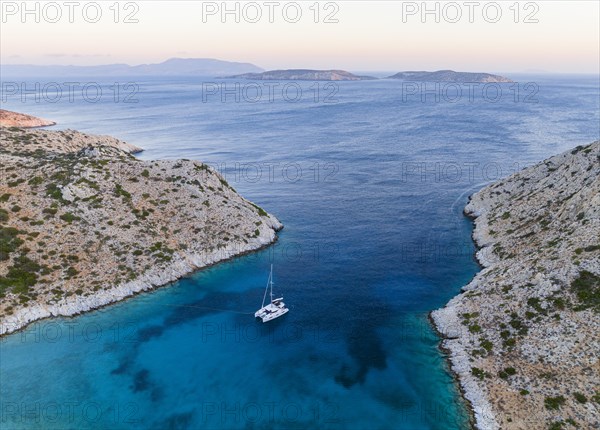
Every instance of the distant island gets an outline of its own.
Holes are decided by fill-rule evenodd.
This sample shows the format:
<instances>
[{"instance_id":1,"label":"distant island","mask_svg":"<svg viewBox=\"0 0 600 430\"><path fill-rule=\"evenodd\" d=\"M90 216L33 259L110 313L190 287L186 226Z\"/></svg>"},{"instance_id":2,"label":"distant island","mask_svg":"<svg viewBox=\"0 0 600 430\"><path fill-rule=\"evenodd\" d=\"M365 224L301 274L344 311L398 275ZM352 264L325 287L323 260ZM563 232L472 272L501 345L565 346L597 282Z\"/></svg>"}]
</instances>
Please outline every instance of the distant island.
<instances>
[{"instance_id":1,"label":"distant island","mask_svg":"<svg viewBox=\"0 0 600 430\"><path fill-rule=\"evenodd\" d=\"M160 63L131 66L126 64L114 64L90 66L56 65L22 65L0 64L0 74L6 79L47 76L77 77L138 76L194 76L231 79L266 80L332 81L352 81L375 80L377 77L357 75L344 70L286 69L265 71L265 69L250 63L235 62L206 58L172 58ZM511 83L511 79L502 76L486 73L458 72L450 70L441 70L432 72L422 71L408 71L400 72L386 78L416 81L467 83Z\"/></svg>"},{"instance_id":2,"label":"distant island","mask_svg":"<svg viewBox=\"0 0 600 430\"><path fill-rule=\"evenodd\" d=\"M502 76L485 73L459 72L448 70L442 70L431 72L421 71L407 71L398 73L387 78L390 79L400 79L410 81L437 82L470 83L509 83L514 82L510 79Z\"/></svg>"},{"instance_id":3,"label":"distant island","mask_svg":"<svg viewBox=\"0 0 600 430\"><path fill-rule=\"evenodd\" d=\"M167 284L196 270L234 256L262 248L274 242L282 225L277 219L258 206L240 196L219 173L202 162L186 160L142 161L130 155L142 149L107 136L95 136L73 131L26 130L16 127L0 129L0 194L0 335L15 331L36 320L59 315L70 316L115 302L140 292Z\"/></svg>"},{"instance_id":4,"label":"distant island","mask_svg":"<svg viewBox=\"0 0 600 430\"><path fill-rule=\"evenodd\" d=\"M432 319L444 339L442 345L448 352L452 367L474 412L477 428L494 430L590 428L600 428L600 213L600 141L559 154L487 187L472 196L464 212L475 219L474 239L479 247L477 258L484 268L447 306L432 313Z\"/></svg>"},{"instance_id":5,"label":"distant island","mask_svg":"<svg viewBox=\"0 0 600 430\"><path fill-rule=\"evenodd\" d=\"M38 127L51 126L56 124L55 122L39 118L33 116L1 109L0 110L0 127L10 127L33 128Z\"/></svg>"},{"instance_id":6,"label":"distant island","mask_svg":"<svg viewBox=\"0 0 600 430\"><path fill-rule=\"evenodd\" d=\"M236 78L254 80L290 80L313 81L351 81L372 80L377 78L366 76L358 76L343 70L322 70L300 69L290 69L286 70L275 70L258 73L248 73L231 76L227 78Z\"/></svg>"},{"instance_id":7,"label":"distant island","mask_svg":"<svg viewBox=\"0 0 600 430\"><path fill-rule=\"evenodd\" d=\"M197 76L210 77L253 72L260 72L264 69L249 63L243 63L204 58L172 58L166 61L156 64L145 64L134 66L130 66L126 64L115 64L92 66L71 66L51 65L47 66L33 65L10 65L4 64L0 65L0 72L4 78L40 76L102 76Z\"/></svg>"}]
</instances>

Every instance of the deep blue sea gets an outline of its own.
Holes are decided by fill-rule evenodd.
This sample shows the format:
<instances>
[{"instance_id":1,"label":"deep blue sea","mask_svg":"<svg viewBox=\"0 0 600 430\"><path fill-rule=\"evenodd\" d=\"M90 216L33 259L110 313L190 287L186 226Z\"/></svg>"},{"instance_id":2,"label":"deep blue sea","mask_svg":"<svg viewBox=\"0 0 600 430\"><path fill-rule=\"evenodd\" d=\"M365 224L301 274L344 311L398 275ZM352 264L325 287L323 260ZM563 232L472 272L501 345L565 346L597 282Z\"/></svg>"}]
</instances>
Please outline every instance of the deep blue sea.
<instances>
[{"instance_id":1,"label":"deep blue sea","mask_svg":"<svg viewBox=\"0 0 600 430\"><path fill-rule=\"evenodd\" d=\"M41 78L37 100L34 82L27 82L26 94L6 82L22 84L20 79L3 77L3 107L58 121L58 127L112 135L144 148L141 159L197 159L215 166L240 193L277 216L285 226L277 243L268 249L211 267L169 286L75 318L46 320L0 341L0 427L8 429L234 429L447 430L468 428L468 415L427 318L428 312L445 304L477 273L470 223L461 213L469 195L487 183L564 150L599 139L600 116L598 76L517 76L519 84L478 89L428 86L424 90L390 80L338 83L305 83L269 88L264 85L188 78L114 79L101 83L102 95L90 84L87 100L80 92L85 80ZM274 266L275 287L291 308L285 317L265 325L255 321L252 314L260 305L271 262ZM81 83L73 94L63 84L70 81ZM47 83L61 83L61 92Z\"/></svg>"}]
</instances>

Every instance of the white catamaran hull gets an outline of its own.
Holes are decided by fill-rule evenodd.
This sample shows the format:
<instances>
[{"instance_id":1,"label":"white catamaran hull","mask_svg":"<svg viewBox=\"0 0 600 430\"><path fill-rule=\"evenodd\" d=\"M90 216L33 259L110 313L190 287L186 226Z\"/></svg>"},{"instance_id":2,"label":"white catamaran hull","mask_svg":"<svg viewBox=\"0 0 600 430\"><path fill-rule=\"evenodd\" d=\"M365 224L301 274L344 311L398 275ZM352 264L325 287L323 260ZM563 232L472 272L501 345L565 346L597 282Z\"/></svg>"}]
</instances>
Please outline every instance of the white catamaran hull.
<instances>
[{"instance_id":1,"label":"white catamaran hull","mask_svg":"<svg viewBox=\"0 0 600 430\"><path fill-rule=\"evenodd\" d=\"M263 323L270 321L286 314L289 310L282 301L277 304L272 303L260 309L255 313L255 317L261 319Z\"/></svg>"},{"instance_id":2,"label":"white catamaran hull","mask_svg":"<svg viewBox=\"0 0 600 430\"><path fill-rule=\"evenodd\" d=\"M285 307L282 297L275 299L273 297L273 267L271 264L271 269L264 296L263 298L262 307L255 313L255 317L261 319L263 323L270 321L279 317L287 313L289 309ZM270 289L270 303L265 306L265 301L267 296Z\"/></svg>"}]
</instances>

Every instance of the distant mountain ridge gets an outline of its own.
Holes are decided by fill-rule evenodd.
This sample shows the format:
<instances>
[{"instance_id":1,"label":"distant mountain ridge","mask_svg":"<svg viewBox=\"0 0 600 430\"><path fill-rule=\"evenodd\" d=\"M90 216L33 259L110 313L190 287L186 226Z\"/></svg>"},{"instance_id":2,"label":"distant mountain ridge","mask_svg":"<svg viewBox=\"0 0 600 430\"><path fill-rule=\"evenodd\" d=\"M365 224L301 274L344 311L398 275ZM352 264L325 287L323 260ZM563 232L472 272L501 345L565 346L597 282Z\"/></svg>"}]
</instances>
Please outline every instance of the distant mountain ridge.
<instances>
[{"instance_id":1,"label":"distant mountain ridge","mask_svg":"<svg viewBox=\"0 0 600 430\"><path fill-rule=\"evenodd\" d=\"M359 76L343 70L322 70L300 69L289 69L285 70L275 70L258 73L248 73L231 76L228 78L236 78L256 80L295 80L318 81L349 81L372 80L377 78L366 76Z\"/></svg>"},{"instance_id":2,"label":"distant mountain ridge","mask_svg":"<svg viewBox=\"0 0 600 430\"><path fill-rule=\"evenodd\" d=\"M416 81L443 82L466 83L507 83L514 82L510 79L502 76L485 73L463 72L458 72L451 70L441 70L432 72L422 71L410 71L400 72L387 78L392 79L398 79Z\"/></svg>"},{"instance_id":3,"label":"distant mountain ridge","mask_svg":"<svg viewBox=\"0 0 600 430\"><path fill-rule=\"evenodd\" d=\"M125 64L116 64L93 66L48 66L26 65L0 65L0 71L3 77L8 76L28 77L35 76L163 76L216 76L243 73L260 72L265 70L253 64L226 61L206 58L172 58L161 63L132 66Z\"/></svg>"}]
</instances>

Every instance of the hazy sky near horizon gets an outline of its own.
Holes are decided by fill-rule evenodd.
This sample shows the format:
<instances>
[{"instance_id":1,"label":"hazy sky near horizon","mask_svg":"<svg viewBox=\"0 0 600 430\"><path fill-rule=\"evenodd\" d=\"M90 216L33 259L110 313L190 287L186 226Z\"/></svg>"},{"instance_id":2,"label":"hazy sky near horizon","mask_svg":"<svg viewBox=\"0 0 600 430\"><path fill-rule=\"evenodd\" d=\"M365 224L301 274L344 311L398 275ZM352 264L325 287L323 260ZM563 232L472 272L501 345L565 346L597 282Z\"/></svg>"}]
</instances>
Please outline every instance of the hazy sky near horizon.
<instances>
[{"instance_id":1,"label":"hazy sky near horizon","mask_svg":"<svg viewBox=\"0 0 600 430\"><path fill-rule=\"evenodd\" d=\"M172 57L214 58L253 63L266 69L287 68L338 68L356 71L434 70L447 68L466 71L507 72L543 71L565 73L600 73L600 1L476 1L470 7L466 1L425 3L430 13L424 15L423 2L387 1L337 1L333 2L289 1L226 2L230 11L239 10L239 19L234 12L223 16L223 2L179 1L152 1L120 2L114 8L115 1L79 2L71 8L64 2L27 1L28 14L23 16L22 2L1 0L0 57L3 64L60 64L91 65L117 63L138 64L160 62ZM139 22L126 23L128 17Z\"/></svg>"}]
</instances>

